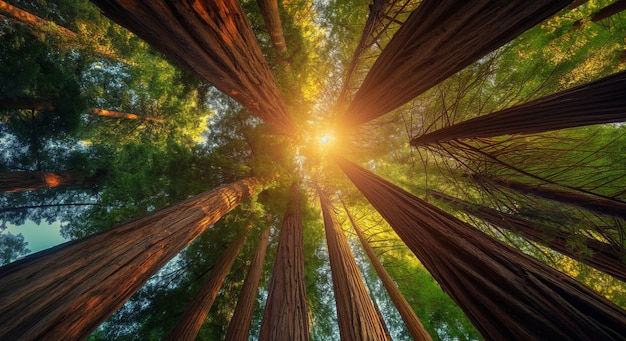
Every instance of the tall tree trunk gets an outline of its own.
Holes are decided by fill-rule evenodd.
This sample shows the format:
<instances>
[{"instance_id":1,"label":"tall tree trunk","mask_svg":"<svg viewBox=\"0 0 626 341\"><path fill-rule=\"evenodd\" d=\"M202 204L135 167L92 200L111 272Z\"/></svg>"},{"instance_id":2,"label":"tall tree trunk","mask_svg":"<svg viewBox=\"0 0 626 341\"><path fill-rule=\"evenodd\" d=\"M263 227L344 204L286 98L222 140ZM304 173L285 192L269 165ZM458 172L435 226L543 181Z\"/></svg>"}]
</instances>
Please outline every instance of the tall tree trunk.
<instances>
[{"instance_id":1,"label":"tall tree trunk","mask_svg":"<svg viewBox=\"0 0 626 341\"><path fill-rule=\"evenodd\" d=\"M7 15L9 19L21 24L26 25L36 30L46 33L60 35L69 41L78 42L83 40L80 35L71 30L39 17L33 14L11 5L3 1L0 1L0 14ZM110 59L116 60L131 66L137 66L137 64L120 57L111 52L111 49L101 45L95 45L94 48L95 52Z\"/></svg>"},{"instance_id":2,"label":"tall tree trunk","mask_svg":"<svg viewBox=\"0 0 626 341\"><path fill-rule=\"evenodd\" d=\"M214 265L209 274L208 277L191 301L188 307L166 340L173 341L191 341L195 340L218 293L238 254L246 239L251 227L249 224L240 236L234 241L229 246Z\"/></svg>"},{"instance_id":3,"label":"tall tree trunk","mask_svg":"<svg viewBox=\"0 0 626 341\"><path fill-rule=\"evenodd\" d=\"M268 295L260 331L259 340L264 341L294 341L309 340L308 316L305 289L303 239L298 186L295 182L290 189L291 200L289 201L281 229L273 272L268 290Z\"/></svg>"},{"instance_id":4,"label":"tall tree trunk","mask_svg":"<svg viewBox=\"0 0 626 341\"><path fill-rule=\"evenodd\" d=\"M135 114L116 111L95 108L90 109L91 113L97 116L103 117L124 118L122 119L137 120L150 121L159 123L163 123L164 121L163 119L147 116L140 116Z\"/></svg>"},{"instance_id":5,"label":"tall tree trunk","mask_svg":"<svg viewBox=\"0 0 626 341\"><path fill-rule=\"evenodd\" d=\"M238 102L255 115L261 118L284 134L291 135L295 134L295 128L289 116L283 100L276 86L272 75L259 47L255 36L239 2L235 0L205 1L174 1L158 0L146 2L139 0L92 0L109 18L133 32L170 58L192 71Z\"/></svg>"},{"instance_id":6,"label":"tall tree trunk","mask_svg":"<svg viewBox=\"0 0 626 341\"><path fill-rule=\"evenodd\" d=\"M544 20L569 4L572 0L542 0L538 1L514 0L506 1L490 0L467 1L463 0L424 0L399 29L380 55L369 72L342 119L341 125L347 129L379 117L400 106L509 41L528 29Z\"/></svg>"},{"instance_id":7,"label":"tall tree trunk","mask_svg":"<svg viewBox=\"0 0 626 341\"><path fill-rule=\"evenodd\" d=\"M414 311L382 264L378 259L374 251L361 231L353 217L344 204L344 209L372 265L376 271L391 299L401 316L409 332L414 340L419 341L428 341L433 340L421 322Z\"/></svg>"},{"instance_id":8,"label":"tall tree trunk","mask_svg":"<svg viewBox=\"0 0 626 341\"><path fill-rule=\"evenodd\" d=\"M156 272L188 244L225 214L234 208L245 198L251 195L259 184L255 178L248 178L201 194L172 206L155 211L143 217L119 225L109 230L42 251L0 268L0 340L71 340L84 339L114 312Z\"/></svg>"},{"instance_id":9,"label":"tall tree trunk","mask_svg":"<svg viewBox=\"0 0 626 341\"><path fill-rule=\"evenodd\" d=\"M596 22L604 19L623 11L626 10L626 0L617 0L617 1L603 8L594 15L591 20L592 22Z\"/></svg>"},{"instance_id":10,"label":"tall tree trunk","mask_svg":"<svg viewBox=\"0 0 626 341\"><path fill-rule=\"evenodd\" d=\"M582 255L568 247L568 241L574 237L570 232L557 228L553 228L542 224L527 220L515 215L502 212L492 208L473 204L437 191L427 190L428 194L438 199L452 204L468 214L483 220L496 227L502 228L522 235L525 239L543 244L558 252L610 275L626 283L626 264L621 260L625 255L613 246L595 239L585 238L581 243L593 254L589 255Z\"/></svg>"},{"instance_id":11,"label":"tall tree trunk","mask_svg":"<svg viewBox=\"0 0 626 341\"><path fill-rule=\"evenodd\" d=\"M477 174L472 174L471 177L477 182L491 184L509 189L520 193L533 195L533 196L572 206L581 208L599 214L603 214L626 219L626 203L618 200L597 196L592 196L571 191L561 190L509 180L502 179L490 176L485 176Z\"/></svg>"},{"instance_id":12,"label":"tall tree trunk","mask_svg":"<svg viewBox=\"0 0 626 341\"><path fill-rule=\"evenodd\" d=\"M621 339L626 333L626 312L612 303L568 276L509 246L491 237L364 169L340 157L336 157L339 166L367 199L387 221L442 287L464 311L469 319L486 338L496 340L529 339L581 339L596 340Z\"/></svg>"},{"instance_id":13,"label":"tall tree trunk","mask_svg":"<svg viewBox=\"0 0 626 341\"><path fill-rule=\"evenodd\" d=\"M22 171L20 172L0 172L0 192L16 192L40 189L82 185L89 181L83 178L79 172L46 172Z\"/></svg>"},{"instance_id":14,"label":"tall tree trunk","mask_svg":"<svg viewBox=\"0 0 626 341\"><path fill-rule=\"evenodd\" d=\"M234 313L229 324L225 339L228 341L247 341L249 336L249 332L260 280L267 248L267 245L270 233L270 228L266 228L261 232L258 246L251 263L240 293Z\"/></svg>"},{"instance_id":15,"label":"tall tree trunk","mask_svg":"<svg viewBox=\"0 0 626 341\"><path fill-rule=\"evenodd\" d=\"M260 9L261 14L267 30L271 38L273 47L280 53L283 54L287 52L286 42L283 33L281 21L279 13L278 4L278 0L257 0L257 3Z\"/></svg>"},{"instance_id":16,"label":"tall tree trunk","mask_svg":"<svg viewBox=\"0 0 626 341\"><path fill-rule=\"evenodd\" d=\"M323 216L335 297L340 335L342 340L390 340L372 302L363 282L357 265L344 234L335 224L333 216L331 215L329 202L322 190L318 188L317 191L320 197L320 202Z\"/></svg>"},{"instance_id":17,"label":"tall tree trunk","mask_svg":"<svg viewBox=\"0 0 626 341\"><path fill-rule=\"evenodd\" d=\"M626 72L620 72L613 75L570 89L529 102L486 115L474 118L421 136L411 140L410 145L415 146L426 145L461 138L469 138L488 137L512 134L528 134L588 125L619 122L626 121L626 96L623 95L626 90Z\"/></svg>"}]
</instances>

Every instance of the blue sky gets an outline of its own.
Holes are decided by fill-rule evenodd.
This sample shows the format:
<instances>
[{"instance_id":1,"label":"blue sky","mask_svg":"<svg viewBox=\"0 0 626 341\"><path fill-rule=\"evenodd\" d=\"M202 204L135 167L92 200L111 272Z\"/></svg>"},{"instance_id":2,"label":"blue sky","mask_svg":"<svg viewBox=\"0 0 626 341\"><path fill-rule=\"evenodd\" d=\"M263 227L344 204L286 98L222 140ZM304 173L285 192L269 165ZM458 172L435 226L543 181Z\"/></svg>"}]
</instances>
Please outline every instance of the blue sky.
<instances>
[{"instance_id":1,"label":"blue sky","mask_svg":"<svg viewBox=\"0 0 626 341\"><path fill-rule=\"evenodd\" d=\"M28 247L32 253L55 246L68 240L61 237L60 232L60 222L55 222L52 224L43 223L38 225L28 219L25 224L18 226L7 224L7 231L16 235L21 232L26 242L28 242Z\"/></svg>"}]
</instances>

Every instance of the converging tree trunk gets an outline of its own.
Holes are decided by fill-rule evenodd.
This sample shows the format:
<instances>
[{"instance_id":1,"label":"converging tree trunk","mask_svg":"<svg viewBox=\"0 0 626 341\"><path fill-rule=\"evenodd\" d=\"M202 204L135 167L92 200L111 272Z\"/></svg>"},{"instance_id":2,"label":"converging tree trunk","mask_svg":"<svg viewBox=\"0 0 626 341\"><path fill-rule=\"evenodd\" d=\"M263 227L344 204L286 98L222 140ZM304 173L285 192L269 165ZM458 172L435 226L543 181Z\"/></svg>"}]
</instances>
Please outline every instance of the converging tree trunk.
<instances>
[{"instance_id":1,"label":"converging tree trunk","mask_svg":"<svg viewBox=\"0 0 626 341\"><path fill-rule=\"evenodd\" d=\"M249 332L260 280L262 273L263 265L266 253L268 241L270 233L270 227L263 229L260 235L258 246L252 260L241 290L233 315L229 324L225 339L227 341L247 341L249 337Z\"/></svg>"},{"instance_id":2,"label":"converging tree trunk","mask_svg":"<svg viewBox=\"0 0 626 341\"><path fill-rule=\"evenodd\" d=\"M103 117L122 118L122 119L137 120L150 121L159 123L163 123L164 121L163 119L147 116L140 116L135 114L103 109L95 108L90 109L91 113L97 116Z\"/></svg>"},{"instance_id":3,"label":"converging tree trunk","mask_svg":"<svg viewBox=\"0 0 626 341\"><path fill-rule=\"evenodd\" d=\"M90 182L90 178L83 178L79 172L47 172L25 171L19 172L0 172L0 192L17 192L41 189L62 187L67 186L80 186Z\"/></svg>"},{"instance_id":4,"label":"converging tree trunk","mask_svg":"<svg viewBox=\"0 0 626 341\"><path fill-rule=\"evenodd\" d=\"M418 137L411 140L410 145L415 146L426 145L461 138L469 138L488 137L512 134L529 134L588 125L610 123L626 121L626 72L620 72L613 75L570 89L513 107L458 123Z\"/></svg>"},{"instance_id":5,"label":"converging tree trunk","mask_svg":"<svg viewBox=\"0 0 626 341\"><path fill-rule=\"evenodd\" d=\"M461 308L485 338L494 340L529 339L621 339L626 332L626 312L609 301L566 275L495 239L349 161L337 156L336 160L344 172L367 199L387 221L442 287Z\"/></svg>"},{"instance_id":6,"label":"converging tree trunk","mask_svg":"<svg viewBox=\"0 0 626 341\"><path fill-rule=\"evenodd\" d=\"M561 190L543 186L529 184L510 180L502 179L491 176L485 176L478 174L472 174L471 177L478 183L486 183L498 186L524 194L529 194L537 197L583 209L600 214L608 215L626 219L626 203L616 200L599 196L593 196L571 191Z\"/></svg>"},{"instance_id":7,"label":"converging tree trunk","mask_svg":"<svg viewBox=\"0 0 626 341\"><path fill-rule=\"evenodd\" d=\"M429 341L433 339L423 325L408 302L382 264L378 259L374 251L361 231L353 217L345 205L344 209L372 265L376 271L396 308L400 314L404 322L407 329L415 341Z\"/></svg>"},{"instance_id":8,"label":"converging tree trunk","mask_svg":"<svg viewBox=\"0 0 626 341\"><path fill-rule=\"evenodd\" d=\"M291 198L289 202L281 228L280 236L276 253L276 258L268 291L268 295L260 331L259 340L264 341L298 341L309 340L308 316L305 289L303 239L298 186L295 182L291 187L290 192Z\"/></svg>"},{"instance_id":9,"label":"converging tree trunk","mask_svg":"<svg viewBox=\"0 0 626 341\"><path fill-rule=\"evenodd\" d=\"M224 215L253 193L259 182L253 177L211 190L179 203L153 212L141 218L117 225L109 230L42 251L0 268L0 340L73 340L84 339L115 311L155 273L189 243Z\"/></svg>"},{"instance_id":10,"label":"converging tree trunk","mask_svg":"<svg viewBox=\"0 0 626 341\"><path fill-rule=\"evenodd\" d=\"M106 16L133 32L170 58L194 72L259 117L283 133L290 135L295 134L295 129L266 62L259 47L254 34L239 2L235 0L203 1L172 1L160 0L147 2L138 0L92 0L96 5L101 8Z\"/></svg>"},{"instance_id":11,"label":"converging tree trunk","mask_svg":"<svg viewBox=\"0 0 626 341\"><path fill-rule=\"evenodd\" d=\"M518 216L480 205L473 204L437 191L427 190L428 194L438 199L452 204L466 213L482 220L496 227L505 229L519 234L525 239L543 244L558 252L610 275L626 283L626 264L621 260L625 255L612 245L593 239L585 237L581 242L592 254L580 254L567 243L574 238L578 239L582 237L574 237L572 233L559 228L554 228L538 223L524 219Z\"/></svg>"},{"instance_id":12,"label":"converging tree trunk","mask_svg":"<svg viewBox=\"0 0 626 341\"><path fill-rule=\"evenodd\" d=\"M282 27L277 0L257 0L257 3L260 9L261 14L267 30L271 38L273 47L280 53L286 53L287 49Z\"/></svg>"},{"instance_id":13,"label":"converging tree trunk","mask_svg":"<svg viewBox=\"0 0 626 341\"><path fill-rule=\"evenodd\" d=\"M251 227L250 224L237 239L231 243L212 268L206 280L191 301L188 307L166 340L173 341L191 341L195 340L217 295L239 252L245 241Z\"/></svg>"},{"instance_id":14,"label":"converging tree trunk","mask_svg":"<svg viewBox=\"0 0 626 341\"><path fill-rule=\"evenodd\" d=\"M617 0L617 1L603 8L594 15L591 20L592 22L596 22L604 19L623 11L626 10L626 0Z\"/></svg>"},{"instance_id":15,"label":"converging tree trunk","mask_svg":"<svg viewBox=\"0 0 626 341\"><path fill-rule=\"evenodd\" d=\"M407 102L547 18L566 6L572 0L543 0L537 1L513 0L509 1L489 0L470 1L458 0L424 0L394 35L373 65L342 119L342 126L349 128L364 123L381 116Z\"/></svg>"},{"instance_id":16,"label":"converging tree trunk","mask_svg":"<svg viewBox=\"0 0 626 341\"><path fill-rule=\"evenodd\" d=\"M332 214L330 204L322 190L318 188L317 191L320 197L320 201L324 223L336 305L340 335L342 340L390 340L365 287L355 260L344 234L335 224Z\"/></svg>"}]
</instances>

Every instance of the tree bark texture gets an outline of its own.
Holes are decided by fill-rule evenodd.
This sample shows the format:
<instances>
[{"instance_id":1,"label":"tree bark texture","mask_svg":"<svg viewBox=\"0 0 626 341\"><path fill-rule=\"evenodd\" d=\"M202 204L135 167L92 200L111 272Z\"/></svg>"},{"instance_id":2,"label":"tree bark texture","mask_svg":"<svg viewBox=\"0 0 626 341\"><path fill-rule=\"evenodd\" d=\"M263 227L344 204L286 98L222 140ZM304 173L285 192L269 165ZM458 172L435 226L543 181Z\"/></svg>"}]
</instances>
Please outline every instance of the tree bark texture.
<instances>
[{"instance_id":1,"label":"tree bark texture","mask_svg":"<svg viewBox=\"0 0 626 341\"><path fill-rule=\"evenodd\" d=\"M410 143L413 146L427 145L459 138L469 138L488 137L512 134L529 134L588 125L610 123L626 121L626 72L620 72L613 75L570 89L529 102L486 115L474 118L412 139Z\"/></svg>"},{"instance_id":2,"label":"tree bark texture","mask_svg":"<svg viewBox=\"0 0 626 341\"><path fill-rule=\"evenodd\" d=\"M538 1L512 0L508 1L490 0L467 1L463 0L424 0L399 29L384 49L369 72L344 115L341 124L344 128L349 129L381 116L402 105L474 62L565 7L572 0L542 0Z\"/></svg>"},{"instance_id":3,"label":"tree bark texture","mask_svg":"<svg viewBox=\"0 0 626 341\"><path fill-rule=\"evenodd\" d=\"M349 161L336 156L336 161L350 179L367 199L389 223L398 235L412 251L441 286L464 311L467 316L487 340L526 340L537 339L552 340L577 339L600 340L621 339L626 333L626 312L612 303L568 276L493 238Z\"/></svg>"},{"instance_id":4,"label":"tree bark texture","mask_svg":"<svg viewBox=\"0 0 626 341\"><path fill-rule=\"evenodd\" d=\"M510 180L502 179L491 176L485 176L477 174L472 174L471 177L478 183L484 183L491 184L521 193L526 194L556 202L584 209L599 214L603 214L626 219L626 203L616 200L599 196L593 196L571 191L561 190L548 187L529 184Z\"/></svg>"},{"instance_id":5,"label":"tree bark texture","mask_svg":"<svg viewBox=\"0 0 626 341\"><path fill-rule=\"evenodd\" d=\"M191 341L195 340L218 293L238 254L245 241L251 227L249 225L242 234L236 240L232 242L220 257L211 270L206 280L191 301L189 305L166 340L173 341Z\"/></svg>"},{"instance_id":6,"label":"tree bark texture","mask_svg":"<svg viewBox=\"0 0 626 341\"><path fill-rule=\"evenodd\" d=\"M81 185L83 182L83 178L79 172L39 172L23 171L21 172L0 172L0 192L16 192L41 189L77 185Z\"/></svg>"},{"instance_id":7,"label":"tree bark texture","mask_svg":"<svg viewBox=\"0 0 626 341\"><path fill-rule=\"evenodd\" d=\"M163 123L164 121L163 119L147 116L140 116L135 114L103 109L95 108L91 108L91 113L97 116L104 117L120 118L132 120L137 120L150 121L159 123Z\"/></svg>"},{"instance_id":8,"label":"tree bark texture","mask_svg":"<svg viewBox=\"0 0 626 341\"><path fill-rule=\"evenodd\" d=\"M40 252L0 268L0 340L73 340L84 339L114 312L156 272L188 244L225 214L234 208L245 198L251 195L259 184L255 178L249 178L211 190L172 206L155 211L141 218L124 223L105 231Z\"/></svg>"},{"instance_id":9,"label":"tree bark texture","mask_svg":"<svg viewBox=\"0 0 626 341\"><path fill-rule=\"evenodd\" d=\"M574 237L570 232L524 219L518 216L496 210L492 208L473 204L437 191L428 190L427 193L438 199L452 204L468 214L478 218L494 226L518 233L523 237L528 240L540 243L567 256L608 274L626 283L626 264L621 260L625 255L613 246L595 239L585 238L583 244L593 253L589 255L581 255L568 247L567 241Z\"/></svg>"},{"instance_id":10,"label":"tree bark texture","mask_svg":"<svg viewBox=\"0 0 626 341\"><path fill-rule=\"evenodd\" d=\"M332 216L330 204L322 190L318 189L323 217L326 237L338 318L338 322L341 339L346 341L355 340L390 340L368 293L353 255L350 249L346 238L342 231L336 225Z\"/></svg>"},{"instance_id":11,"label":"tree bark texture","mask_svg":"<svg viewBox=\"0 0 626 341\"><path fill-rule=\"evenodd\" d=\"M276 86L272 75L259 47L254 34L239 2L235 0L197 1L160 0L152 1L128 0L92 0L109 18L133 32L170 58L194 72L284 134L293 135L295 129Z\"/></svg>"},{"instance_id":12,"label":"tree bark texture","mask_svg":"<svg viewBox=\"0 0 626 341\"><path fill-rule=\"evenodd\" d=\"M247 341L249 337L249 332L260 281L270 232L270 228L266 228L261 232L258 246L243 284L233 315L229 324L225 339L227 341Z\"/></svg>"},{"instance_id":13,"label":"tree bark texture","mask_svg":"<svg viewBox=\"0 0 626 341\"><path fill-rule=\"evenodd\" d=\"M268 295L260 331L259 340L264 341L294 341L309 340L308 316L305 289L303 241L298 185L294 183L290 189L291 198L282 225L276 254L276 258L268 291Z\"/></svg>"},{"instance_id":14,"label":"tree bark texture","mask_svg":"<svg viewBox=\"0 0 626 341\"><path fill-rule=\"evenodd\" d=\"M260 9L261 14L267 30L271 38L273 47L280 53L286 53L287 49L282 27L277 0L257 0L257 3Z\"/></svg>"},{"instance_id":15,"label":"tree bark texture","mask_svg":"<svg viewBox=\"0 0 626 341\"><path fill-rule=\"evenodd\" d=\"M361 231L353 217L344 204L344 209L372 265L376 271L383 284L404 322L407 329L415 341L431 341L432 339L428 332L425 328L408 302L382 264L378 259L374 251Z\"/></svg>"}]
</instances>

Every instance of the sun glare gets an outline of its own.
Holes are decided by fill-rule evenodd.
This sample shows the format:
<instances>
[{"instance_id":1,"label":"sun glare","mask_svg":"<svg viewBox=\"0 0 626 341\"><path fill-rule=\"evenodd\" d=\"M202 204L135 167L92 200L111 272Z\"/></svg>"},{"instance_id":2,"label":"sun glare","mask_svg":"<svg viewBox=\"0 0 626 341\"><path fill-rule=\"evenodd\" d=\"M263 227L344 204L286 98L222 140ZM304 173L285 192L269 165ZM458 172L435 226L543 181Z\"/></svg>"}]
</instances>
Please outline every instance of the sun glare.
<instances>
[{"instance_id":1,"label":"sun glare","mask_svg":"<svg viewBox=\"0 0 626 341\"><path fill-rule=\"evenodd\" d=\"M321 136L319 140L321 144L327 144L331 142L335 138L331 135L329 134L325 134Z\"/></svg>"}]
</instances>

